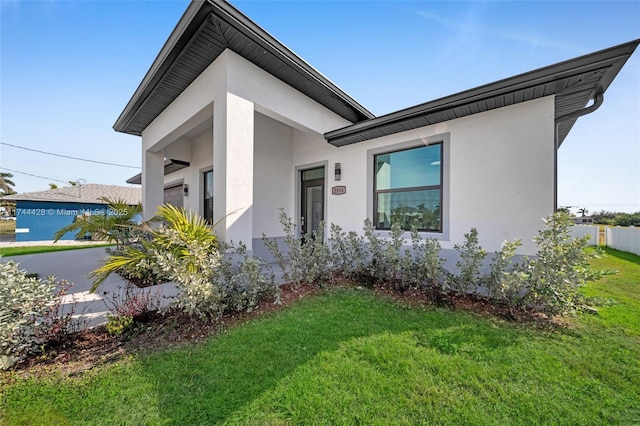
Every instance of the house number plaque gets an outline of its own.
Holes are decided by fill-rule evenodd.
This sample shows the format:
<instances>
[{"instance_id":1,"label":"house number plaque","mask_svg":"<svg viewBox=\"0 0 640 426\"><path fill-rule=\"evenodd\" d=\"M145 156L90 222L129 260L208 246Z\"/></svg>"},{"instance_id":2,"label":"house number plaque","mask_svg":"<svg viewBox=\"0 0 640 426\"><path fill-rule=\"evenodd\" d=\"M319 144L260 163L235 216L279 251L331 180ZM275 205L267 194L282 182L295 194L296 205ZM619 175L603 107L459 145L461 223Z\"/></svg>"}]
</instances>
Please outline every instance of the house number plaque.
<instances>
[{"instance_id":1,"label":"house number plaque","mask_svg":"<svg viewBox=\"0 0 640 426\"><path fill-rule=\"evenodd\" d=\"M331 188L332 194L333 195L341 195L346 194L346 186L335 186Z\"/></svg>"}]
</instances>

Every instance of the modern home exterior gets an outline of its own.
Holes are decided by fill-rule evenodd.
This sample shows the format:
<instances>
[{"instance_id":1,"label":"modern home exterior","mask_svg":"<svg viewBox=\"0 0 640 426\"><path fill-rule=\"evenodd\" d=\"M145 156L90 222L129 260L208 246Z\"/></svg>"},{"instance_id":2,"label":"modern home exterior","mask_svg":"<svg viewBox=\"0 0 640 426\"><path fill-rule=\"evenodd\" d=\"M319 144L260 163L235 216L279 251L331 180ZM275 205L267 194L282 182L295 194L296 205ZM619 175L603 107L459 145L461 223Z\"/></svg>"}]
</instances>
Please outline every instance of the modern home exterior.
<instances>
[{"instance_id":1,"label":"modern home exterior","mask_svg":"<svg viewBox=\"0 0 640 426\"><path fill-rule=\"evenodd\" d=\"M192 2L115 124L114 130L142 137L142 174L132 180L142 182L142 203L147 218L167 199L219 223L215 231L223 241L244 242L255 254L264 255L261 236L280 237L284 233L277 217L280 207L294 220L300 233L310 232L322 220L340 225L345 231L361 231L364 219L368 217L383 236L395 221L406 227L416 225L425 237L438 238L445 252L463 241L463 234L477 227L482 246L489 251L497 250L504 240L522 238L521 255L534 253L532 239L543 225L542 219L556 208L557 169L556 152L578 118L601 106L604 93L637 46L638 40L382 116L378 118L227 2Z\"/></svg>"},{"instance_id":2,"label":"modern home exterior","mask_svg":"<svg viewBox=\"0 0 640 426\"><path fill-rule=\"evenodd\" d=\"M73 222L80 215L102 214L101 215L118 213L108 211L108 204L103 198L125 201L128 205L135 206L141 203L141 188L110 185L88 184L12 195L3 198L16 201L16 241L50 241L55 239L54 235L57 231ZM60 239L65 240L75 240L75 233L67 233Z\"/></svg>"}]
</instances>

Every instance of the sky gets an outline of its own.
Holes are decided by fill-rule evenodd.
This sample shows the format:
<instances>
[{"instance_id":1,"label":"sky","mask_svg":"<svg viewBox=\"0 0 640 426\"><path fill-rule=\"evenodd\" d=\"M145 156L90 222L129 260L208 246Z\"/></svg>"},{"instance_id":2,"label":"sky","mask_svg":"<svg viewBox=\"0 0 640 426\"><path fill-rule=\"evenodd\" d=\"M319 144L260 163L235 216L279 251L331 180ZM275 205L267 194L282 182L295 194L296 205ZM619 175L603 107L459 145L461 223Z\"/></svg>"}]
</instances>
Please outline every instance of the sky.
<instances>
[{"instance_id":1,"label":"sky","mask_svg":"<svg viewBox=\"0 0 640 426\"><path fill-rule=\"evenodd\" d=\"M554 2L470 1L231 1L234 6L313 66L373 113L381 115L640 38L640 1L558 1ZM68 181L125 185L126 179L140 172L141 144L138 137L115 132L112 127L185 10L188 1L46 1L0 0L0 171L13 173L16 190L21 193L48 189L51 182L63 187ZM559 150L558 205L597 211L640 211L640 50L635 52L606 93L604 104L595 112L579 119ZM21 149L14 146L108 163L112 165L79 161Z\"/></svg>"}]
</instances>

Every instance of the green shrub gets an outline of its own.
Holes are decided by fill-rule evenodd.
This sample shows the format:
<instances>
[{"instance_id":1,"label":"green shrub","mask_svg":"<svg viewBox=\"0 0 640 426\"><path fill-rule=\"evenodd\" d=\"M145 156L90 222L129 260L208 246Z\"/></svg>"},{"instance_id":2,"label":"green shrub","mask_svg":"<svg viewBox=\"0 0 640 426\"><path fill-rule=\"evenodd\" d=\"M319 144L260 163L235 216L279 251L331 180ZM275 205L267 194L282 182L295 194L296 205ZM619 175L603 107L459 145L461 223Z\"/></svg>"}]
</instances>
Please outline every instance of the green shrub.
<instances>
[{"instance_id":1,"label":"green shrub","mask_svg":"<svg viewBox=\"0 0 640 426\"><path fill-rule=\"evenodd\" d=\"M117 316L115 315L108 315L108 320L106 326L107 332L111 335L119 336L128 332L133 327L134 321L133 317L130 315Z\"/></svg>"},{"instance_id":2,"label":"green shrub","mask_svg":"<svg viewBox=\"0 0 640 426\"><path fill-rule=\"evenodd\" d=\"M50 312L53 308L57 309L56 298L57 298L55 277L48 277L44 280L26 277L25 271L20 270L15 262L11 261L0 264L0 368L7 369L46 342L46 337L51 327Z\"/></svg>"},{"instance_id":3,"label":"green shrub","mask_svg":"<svg viewBox=\"0 0 640 426\"><path fill-rule=\"evenodd\" d=\"M140 248L133 245L125 246L120 255L110 255L101 267L92 272L94 279L94 289L98 287L108 275L121 269L130 270L141 267L149 269L158 276L162 276L176 283L178 292L172 305L190 315L218 317L228 310L250 310L263 298L278 293L273 274L262 273L264 262L246 257L237 265L232 265L206 221L198 215L170 205L164 205L158 208L157 220L163 223L155 228L147 224L142 229L147 235L139 240Z\"/></svg>"},{"instance_id":4,"label":"green shrub","mask_svg":"<svg viewBox=\"0 0 640 426\"><path fill-rule=\"evenodd\" d=\"M460 258L456 263L458 269L458 273L452 277L451 286L454 290L464 294L477 291L482 281L482 276L480 271L483 261L486 256L486 251L479 245L478 232L476 228L471 228L469 233L464 234L464 243L461 245L454 245L454 248L459 252Z\"/></svg>"},{"instance_id":5,"label":"green shrub","mask_svg":"<svg viewBox=\"0 0 640 426\"><path fill-rule=\"evenodd\" d=\"M333 270L336 275L349 279L357 279L365 268L365 253L363 239L360 235L353 231L345 233L339 225L331 224L329 243Z\"/></svg>"},{"instance_id":6,"label":"green shrub","mask_svg":"<svg viewBox=\"0 0 640 426\"><path fill-rule=\"evenodd\" d=\"M405 249L405 253L402 261L402 280L404 288L423 288L433 296L438 293L442 293L446 292L446 280L443 279L443 268L444 261L440 256L441 246L438 240L430 238L423 240L417 229L414 226L411 230L411 249Z\"/></svg>"},{"instance_id":7,"label":"green shrub","mask_svg":"<svg viewBox=\"0 0 640 426\"><path fill-rule=\"evenodd\" d=\"M487 292L487 297L500 303L512 305L516 305L520 303L527 285L526 281L529 276L522 271L523 266L512 259L516 254L517 248L521 246L521 240L517 239L511 242L507 241L503 242L500 250L496 251L492 259L490 273L483 279Z\"/></svg>"},{"instance_id":8,"label":"green shrub","mask_svg":"<svg viewBox=\"0 0 640 426\"><path fill-rule=\"evenodd\" d=\"M598 250L588 251L589 236L574 239L570 234L570 229L573 223L570 215L563 211L559 211L547 217L545 229L541 230L534 239L538 247L536 257L527 260L522 271L527 274L527 287L526 302L538 310L552 314L570 314L575 312L576 303L579 299L578 289L590 281L597 280L609 271L595 271L590 268L589 261L601 254Z\"/></svg>"},{"instance_id":9,"label":"green shrub","mask_svg":"<svg viewBox=\"0 0 640 426\"><path fill-rule=\"evenodd\" d=\"M301 237L297 236L295 225L284 211L280 208L279 219L283 227L286 252L280 248L276 239L270 238L263 234L262 239L265 246L271 254L282 271L284 281L296 284L307 283L321 285L331 279L332 265L332 259L330 250L325 239L324 230L324 222L320 223L319 227L309 234Z\"/></svg>"}]
</instances>

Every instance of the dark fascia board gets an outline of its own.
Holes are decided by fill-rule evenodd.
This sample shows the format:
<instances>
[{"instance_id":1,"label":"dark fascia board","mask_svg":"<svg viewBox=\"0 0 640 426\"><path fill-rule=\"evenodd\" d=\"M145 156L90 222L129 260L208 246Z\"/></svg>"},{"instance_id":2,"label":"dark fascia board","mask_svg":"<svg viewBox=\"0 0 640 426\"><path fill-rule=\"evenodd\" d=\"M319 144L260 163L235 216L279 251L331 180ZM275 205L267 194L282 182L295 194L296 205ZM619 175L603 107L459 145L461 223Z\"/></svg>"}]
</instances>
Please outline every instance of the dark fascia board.
<instances>
[{"instance_id":1,"label":"dark fascia board","mask_svg":"<svg viewBox=\"0 0 640 426\"><path fill-rule=\"evenodd\" d=\"M382 131L384 136L394 132L384 132L385 127L418 117L439 112L443 112L451 109L500 96L527 88L549 83L562 78L597 68L607 63L615 69L607 74L592 91L593 95L597 90L606 90L626 61L640 43L639 39L627 43L552 65L504 79L432 101L332 131L325 133L324 137L331 144L335 146L343 146L350 143L341 142L344 138L356 136L374 130ZM380 136L365 137L360 142Z\"/></svg>"},{"instance_id":2,"label":"dark fascia board","mask_svg":"<svg viewBox=\"0 0 640 426\"><path fill-rule=\"evenodd\" d=\"M156 87L158 83L198 30L202 21L208 17L211 13L233 25L239 31L249 37L257 44L273 53L290 66L302 72L311 78L314 82L341 99L352 108L364 120L374 118L375 116L314 68L226 1L208 1L192 0L187 9L181 18L128 103L116 121L113 127L115 131L139 135L139 133L128 131L127 127L142 106L145 100Z\"/></svg>"},{"instance_id":3,"label":"dark fascia board","mask_svg":"<svg viewBox=\"0 0 640 426\"><path fill-rule=\"evenodd\" d=\"M190 37L184 35L196 30L201 19L208 13L203 6L207 2L192 1L167 40L128 103L116 121L113 127L115 131L127 133L127 126L146 98L160 80L162 76L169 68L173 62L179 55L180 51L185 47Z\"/></svg>"}]
</instances>

